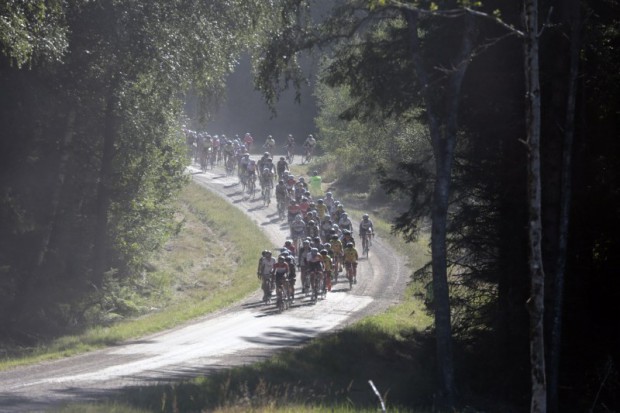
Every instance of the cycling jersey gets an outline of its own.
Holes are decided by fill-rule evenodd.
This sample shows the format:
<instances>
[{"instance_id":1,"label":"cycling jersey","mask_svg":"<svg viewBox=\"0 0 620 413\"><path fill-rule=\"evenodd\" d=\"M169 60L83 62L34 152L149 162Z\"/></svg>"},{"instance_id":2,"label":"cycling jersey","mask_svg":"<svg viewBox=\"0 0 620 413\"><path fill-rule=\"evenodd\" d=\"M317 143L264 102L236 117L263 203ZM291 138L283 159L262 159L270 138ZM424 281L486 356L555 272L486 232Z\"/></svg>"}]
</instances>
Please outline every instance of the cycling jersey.
<instances>
[{"instance_id":1,"label":"cycling jersey","mask_svg":"<svg viewBox=\"0 0 620 413\"><path fill-rule=\"evenodd\" d=\"M368 231L373 232L374 230L374 228L371 220L369 219L367 220L362 220L360 223L359 227L359 231L360 235L364 234Z\"/></svg>"},{"instance_id":2,"label":"cycling jersey","mask_svg":"<svg viewBox=\"0 0 620 413\"><path fill-rule=\"evenodd\" d=\"M340 240L332 240L330 243L332 251L336 254L340 254L341 253L343 248L341 243Z\"/></svg>"},{"instance_id":3,"label":"cycling jersey","mask_svg":"<svg viewBox=\"0 0 620 413\"><path fill-rule=\"evenodd\" d=\"M357 262L358 258L358 254L356 249L354 248L346 248L344 251L344 262L346 263L350 263Z\"/></svg>"}]
</instances>

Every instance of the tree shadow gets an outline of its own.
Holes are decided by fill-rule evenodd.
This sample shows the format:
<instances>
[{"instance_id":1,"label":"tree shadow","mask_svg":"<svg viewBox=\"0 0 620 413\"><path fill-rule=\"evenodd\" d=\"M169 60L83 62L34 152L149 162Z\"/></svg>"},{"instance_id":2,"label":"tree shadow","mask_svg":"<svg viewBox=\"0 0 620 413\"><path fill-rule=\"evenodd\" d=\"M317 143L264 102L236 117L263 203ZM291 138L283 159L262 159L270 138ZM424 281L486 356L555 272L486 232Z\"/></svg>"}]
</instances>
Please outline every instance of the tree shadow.
<instances>
[{"instance_id":1,"label":"tree shadow","mask_svg":"<svg viewBox=\"0 0 620 413\"><path fill-rule=\"evenodd\" d=\"M348 405L352 410L365 409L375 409L379 403L368 383L370 378L385 398L389 408L398 408L404 412L413 407L432 405L433 391L433 340L426 334L413 331L406 332L406 339L398 339L368 325L344 330L317 340L311 339L317 332L312 329L300 327L282 327L267 332L258 338L245 338L250 341L274 347L291 346L295 348L279 352L277 357L241 367L226 369L218 365L182 372L185 376L201 377L199 381L187 381L131 388L126 389L120 397L114 399L141 408L168 412L177 411L210 411L220 406L249 404L248 410L265 406L299 403L317 407ZM299 342L311 342L299 348Z\"/></svg>"}]
</instances>

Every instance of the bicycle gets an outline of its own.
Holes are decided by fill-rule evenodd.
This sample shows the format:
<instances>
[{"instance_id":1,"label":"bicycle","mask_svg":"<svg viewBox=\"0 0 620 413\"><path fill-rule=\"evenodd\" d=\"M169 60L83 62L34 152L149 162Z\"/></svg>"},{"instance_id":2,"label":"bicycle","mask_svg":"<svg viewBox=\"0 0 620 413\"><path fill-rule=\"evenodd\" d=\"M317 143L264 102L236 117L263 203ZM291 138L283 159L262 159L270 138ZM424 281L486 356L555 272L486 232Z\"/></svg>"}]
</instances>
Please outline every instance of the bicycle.
<instances>
[{"instance_id":1,"label":"bicycle","mask_svg":"<svg viewBox=\"0 0 620 413\"><path fill-rule=\"evenodd\" d=\"M280 313L289 308L290 306L290 287L288 279L286 279L276 288L276 307Z\"/></svg>"},{"instance_id":2,"label":"bicycle","mask_svg":"<svg viewBox=\"0 0 620 413\"><path fill-rule=\"evenodd\" d=\"M305 150L304 155L302 155L302 164L309 163L311 162L313 155L313 148L311 147L306 147Z\"/></svg>"},{"instance_id":3,"label":"bicycle","mask_svg":"<svg viewBox=\"0 0 620 413\"><path fill-rule=\"evenodd\" d=\"M342 266L341 261L342 257L338 254L334 254L334 268L332 272L333 276L334 283L335 285L338 281L338 276Z\"/></svg>"},{"instance_id":4,"label":"bicycle","mask_svg":"<svg viewBox=\"0 0 620 413\"><path fill-rule=\"evenodd\" d=\"M208 156L209 155L207 151L205 150L201 150L199 158L200 168L203 173L206 172L207 168Z\"/></svg>"},{"instance_id":5,"label":"bicycle","mask_svg":"<svg viewBox=\"0 0 620 413\"><path fill-rule=\"evenodd\" d=\"M229 176L233 175L235 168L235 161L233 157L232 156L228 156L226 159L225 163L226 175Z\"/></svg>"},{"instance_id":6,"label":"bicycle","mask_svg":"<svg viewBox=\"0 0 620 413\"><path fill-rule=\"evenodd\" d=\"M270 181L264 184L266 185L263 187L262 194L263 202L263 206L269 206L271 201L271 190L272 186Z\"/></svg>"},{"instance_id":7,"label":"bicycle","mask_svg":"<svg viewBox=\"0 0 620 413\"><path fill-rule=\"evenodd\" d=\"M277 199L277 208L279 219L284 219L286 214L286 206L285 197L280 197L282 198Z\"/></svg>"},{"instance_id":8,"label":"bicycle","mask_svg":"<svg viewBox=\"0 0 620 413\"><path fill-rule=\"evenodd\" d=\"M293 145L287 145L285 146L286 150L286 159L290 166L291 164L292 166L295 157L294 150L292 146Z\"/></svg>"},{"instance_id":9,"label":"bicycle","mask_svg":"<svg viewBox=\"0 0 620 413\"><path fill-rule=\"evenodd\" d=\"M324 279L320 276L320 272L312 271L309 275L311 286L311 301L316 302L322 289L324 285Z\"/></svg>"},{"instance_id":10,"label":"bicycle","mask_svg":"<svg viewBox=\"0 0 620 413\"><path fill-rule=\"evenodd\" d=\"M272 275L263 275L262 278L262 282L261 287L263 291L264 295L263 296L263 303L268 305L271 301L272 288L273 282Z\"/></svg>"},{"instance_id":11,"label":"bicycle","mask_svg":"<svg viewBox=\"0 0 620 413\"><path fill-rule=\"evenodd\" d=\"M251 174L248 178L247 187L247 191L250 196L251 199L253 199L255 195L256 185L256 176L255 174Z\"/></svg>"},{"instance_id":12,"label":"bicycle","mask_svg":"<svg viewBox=\"0 0 620 413\"><path fill-rule=\"evenodd\" d=\"M362 238L362 242L363 256L364 254L367 258L369 254L369 250L372 245L372 233L368 231L367 231Z\"/></svg>"},{"instance_id":13,"label":"bicycle","mask_svg":"<svg viewBox=\"0 0 620 413\"><path fill-rule=\"evenodd\" d=\"M354 272L353 263L351 262L346 262L345 264L346 276L349 282L349 288L352 289L352 285L354 284Z\"/></svg>"}]
</instances>

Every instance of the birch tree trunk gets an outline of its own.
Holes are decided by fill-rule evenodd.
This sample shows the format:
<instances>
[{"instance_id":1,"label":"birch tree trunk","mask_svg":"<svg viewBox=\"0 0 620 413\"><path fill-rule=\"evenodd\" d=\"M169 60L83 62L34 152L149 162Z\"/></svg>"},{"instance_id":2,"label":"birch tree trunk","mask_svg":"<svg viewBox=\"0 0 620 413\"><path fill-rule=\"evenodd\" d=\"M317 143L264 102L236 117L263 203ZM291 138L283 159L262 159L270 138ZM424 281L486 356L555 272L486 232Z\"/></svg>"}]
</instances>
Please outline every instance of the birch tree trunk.
<instances>
[{"instance_id":1,"label":"birch tree trunk","mask_svg":"<svg viewBox=\"0 0 620 413\"><path fill-rule=\"evenodd\" d=\"M544 290L545 284L542 254L541 188L540 161L541 102L539 78L538 0L525 0L524 14L525 32L525 48L524 52L526 89L526 119L528 154L528 202L529 220L528 224L529 244L529 268L531 284L531 294L528 300L528 308L530 316L530 352L531 374L531 399L530 412L535 413L545 413L547 399L546 390L544 328Z\"/></svg>"}]
</instances>

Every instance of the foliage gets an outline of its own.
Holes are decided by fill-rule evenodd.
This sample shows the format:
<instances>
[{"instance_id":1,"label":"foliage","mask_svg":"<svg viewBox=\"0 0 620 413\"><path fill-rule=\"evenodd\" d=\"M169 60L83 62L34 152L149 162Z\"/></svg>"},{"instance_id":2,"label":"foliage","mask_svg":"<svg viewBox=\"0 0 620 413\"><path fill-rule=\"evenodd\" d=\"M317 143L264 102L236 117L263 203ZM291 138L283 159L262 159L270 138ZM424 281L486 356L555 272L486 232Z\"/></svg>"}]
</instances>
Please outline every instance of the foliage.
<instances>
[{"instance_id":1,"label":"foliage","mask_svg":"<svg viewBox=\"0 0 620 413\"><path fill-rule=\"evenodd\" d=\"M174 229L172 200L186 182L184 141L179 122L185 92L191 91L205 103L221 98L225 76L232 71L238 54L255 43L273 5L258 1L205 2L196 0L121 2L108 0L100 2L9 2L0 6L3 25L0 29L0 43L4 56L0 56L0 124L5 132L0 143L0 227L0 266L2 270L0 332L26 341L84 323L83 308L114 298L115 285L130 285L130 279L140 276L147 257L162 246ZM59 305L68 316L57 317ZM29 71L19 67L28 61ZM39 331L43 324L53 328ZM136 311L128 305L126 314ZM48 56L45 64L37 59Z\"/></svg>"}]
</instances>

